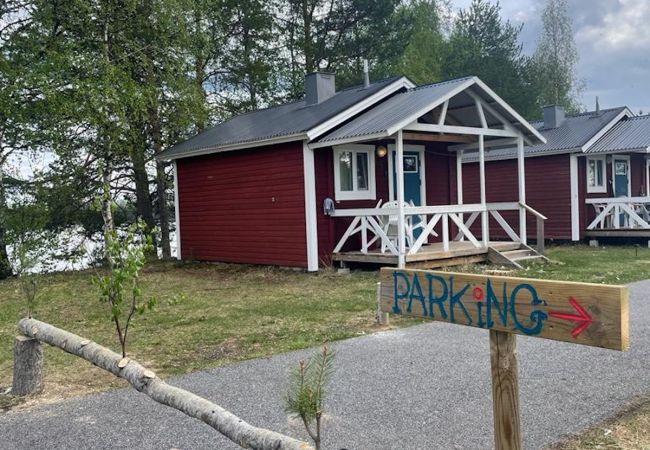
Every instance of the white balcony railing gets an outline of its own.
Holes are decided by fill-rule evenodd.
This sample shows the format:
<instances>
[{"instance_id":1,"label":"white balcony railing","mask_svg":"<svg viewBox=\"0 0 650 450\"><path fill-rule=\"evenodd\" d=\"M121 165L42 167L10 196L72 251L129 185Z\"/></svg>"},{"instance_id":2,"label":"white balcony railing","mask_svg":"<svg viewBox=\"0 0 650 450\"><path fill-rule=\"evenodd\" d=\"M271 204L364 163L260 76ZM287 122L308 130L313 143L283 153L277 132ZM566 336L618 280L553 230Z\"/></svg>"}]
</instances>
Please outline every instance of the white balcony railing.
<instances>
[{"instance_id":1,"label":"white balcony railing","mask_svg":"<svg viewBox=\"0 0 650 450\"><path fill-rule=\"evenodd\" d=\"M587 226L587 230L629 229L650 229L650 197L629 197L601 198L587 199L586 203L592 205L596 213L595 219Z\"/></svg>"},{"instance_id":2,"label":"white balcony railing","mask_svg":"<svg viewBox=\"0 0 650 450\"><path fill-rule=\"evenodd\" d=\"M472 225L483 215L491 216L513 242L525 242L525 236L519 235L500 213L506 211L526 211L537 217L538 246L543 251L545 217L527 205L514 202L498 203L427 206L404 206L405 222L404 232L407 245L407 254L416 254L428 241L431 236L441 236L443 251L450 251L450 241L467 240L477 248L487 248L490 241L489 220L485 220L486 226L482 226L478 236L471 231ZM334 253L339 253L352 236L361 234L361 252L365 254L376 244L384 252L388 251L394 255L399 256L397 223L398 208L377 208L340 209L333 212L332 217L353 217L352 221L334 249ZM457 226L458 234L454 237L450 236L450 224Z\"/></svg>"}]
</instances>

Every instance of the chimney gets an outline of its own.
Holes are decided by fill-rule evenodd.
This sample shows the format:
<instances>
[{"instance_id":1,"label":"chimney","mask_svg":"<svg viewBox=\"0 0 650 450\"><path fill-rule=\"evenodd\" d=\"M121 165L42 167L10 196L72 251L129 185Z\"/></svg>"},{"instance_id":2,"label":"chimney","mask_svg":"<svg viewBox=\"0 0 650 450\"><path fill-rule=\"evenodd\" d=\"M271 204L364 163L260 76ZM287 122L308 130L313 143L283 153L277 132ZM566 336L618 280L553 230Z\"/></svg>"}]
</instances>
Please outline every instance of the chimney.
<instances>
[{"instance_id":1,"label":"chimney","mask_svg":"<svg viewBox=\"0 0 650 450\"><path fill-rule=\"evenodd\" d=\"M370 83L369 76L368 59L364 59L363 62L364 82L364 88L365 88L369 87Z\"/></svg>"},{"instance_id":2,"label":"chimney","mask_svg":"<svg viewBox=\"0 0 650 450\"><path fill-rule=\"evenodd\" d=\"M335 74L323 72L313 72L315 73L310 73L305 76L305 100L307 105L312 105L320 103L332 97L335 93Z\"/></svg>"},{"instance_id":3,"label":"chimney","mask_svg":"<svg viewBox=\"0 0 650 450\"><path fill-rule=\"evenodd\" d=\"M551 129L560 127L564 123L565 117L565 112L563 107L556 105L552 105L543 107L543 111L544 129Z\"/></svg>"}]
</instances>

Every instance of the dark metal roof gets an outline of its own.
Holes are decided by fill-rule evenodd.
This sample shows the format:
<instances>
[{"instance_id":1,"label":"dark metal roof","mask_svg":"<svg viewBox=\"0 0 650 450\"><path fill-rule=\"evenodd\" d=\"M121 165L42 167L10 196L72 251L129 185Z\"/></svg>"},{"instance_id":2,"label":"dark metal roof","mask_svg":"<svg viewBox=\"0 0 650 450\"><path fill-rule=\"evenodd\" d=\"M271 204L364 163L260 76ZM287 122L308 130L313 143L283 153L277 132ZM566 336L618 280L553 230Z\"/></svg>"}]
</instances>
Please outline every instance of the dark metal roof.
<instances>
[{"instance_id":1,"label":"dark metal roof","mask_svg":"<svg viewBox=\"0 0 650 450\"><path fill-rule=\"evenodd\" d=\"M622 113L628 109L625 107L617 107L596 112L594 111L571 115L567 115L562 126L555 128L545 128L542 120L530 122L548 141L544 144L533 145L525 147L526 156L534 156L582 151L582 147L586 144ZM486 159L491 160L515 158L517 154L515 146L505 148L498 148L486 149ZM468 162L478 161L478 151L465 152L463 161Z\"/></svg>"},{"instance_id":2,"label":"dark metal roof","mask_svg":"<svg viewBox=\"0 0 650 450\"><path fill-rule=\"evenodd\" d=\"M479 119L474 108L475 100L463 92L470 87L475 93L492 106L501 115L528 136L536 143L539 139L529 125L492 92L476 77L471 76L417 87L408 90L395 95L362 114L353 120L317 140L319 144L351 142L365 137L374 138L391 134L395 126L409 120L417 120L417 116L427 109L432 109L449 98L447 117L452 118L466 126L475 127L481 127ZM486 118L489 126L500 125L502 122L486 111Z\"/></svg>"},{"instance_id":3,"label":"dark metal roof","mask_svg":"<svg viewBox=\"0 0 650 450\"><path fill-rule=\"evenodd\" d=\"M623 107L619 107L595 112L588 112L572 115L567 115L563 124L557 128L545 129L543 121L535 121L530 123L547 138L547 143L528 147L526 150L530 154L551 152L581 148L600 131L620 114L628 108Z\"/></svg>"},{"instance_id":4,"label":"dark metal roof","mask_svg":"<svg viewBox=\"0 0 650 450\"><path fill-rule=\"evenodd\" d=\"M297 139L311 129L346 110L404 77L394 77L374 82L369 87L357 86L339 91L332 97L320 103L307 106L304 100L259 110L236 116L164 151L158 157L162 159L171 159L193 154L202 150L216 149L227 146L283 137L296 136Z\"/></svg>"},{"instance_id":5,"label":"dark metal roof","mask_svg":"<svg viewBox=\"0 0 650 450\"><path fill-rule=\"evenodd\" d=\"M622 151L650 152L650 115L645 115L625 119L620 121L590 148L585 153L602 153Z\"/></svg>"},{"instance_id":6,"label":"dark metal roof","mask_svg":"<svg viewBox=\"0 0 650 450\"><path fill-rule=\"evenodd\" d=\"M355 119L323 137L317 140L322 143L386 133L391 126L407 118L415 112L436 101L460 86L467 84L471 77L467 77L434 84L417 87L400 94L396 95L359 116Z\"/></svg>"}]
</instances>

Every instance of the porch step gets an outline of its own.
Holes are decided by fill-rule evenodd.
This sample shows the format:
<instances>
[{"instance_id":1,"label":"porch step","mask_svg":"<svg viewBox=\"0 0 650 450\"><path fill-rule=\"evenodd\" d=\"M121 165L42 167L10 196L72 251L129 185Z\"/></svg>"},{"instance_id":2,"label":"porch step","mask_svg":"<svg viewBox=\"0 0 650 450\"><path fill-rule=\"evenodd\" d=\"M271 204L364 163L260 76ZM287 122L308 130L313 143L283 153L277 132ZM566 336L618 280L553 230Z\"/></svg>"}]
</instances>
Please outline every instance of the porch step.
<instances>
[{"instance_id":1,"label":"porch step","mask_svg":"<svg viewBox=\"0 0 650 450\"><path fill-rule=\"evenodd\" d=\"M521 243L518 249L505 251L501 251L493 247L488 248L488 260L493 263L496 264L515 267L521 269L523 263L539 263L549 261L546 257L540 254L534 249Z\"/></svg>"}]
</instances>

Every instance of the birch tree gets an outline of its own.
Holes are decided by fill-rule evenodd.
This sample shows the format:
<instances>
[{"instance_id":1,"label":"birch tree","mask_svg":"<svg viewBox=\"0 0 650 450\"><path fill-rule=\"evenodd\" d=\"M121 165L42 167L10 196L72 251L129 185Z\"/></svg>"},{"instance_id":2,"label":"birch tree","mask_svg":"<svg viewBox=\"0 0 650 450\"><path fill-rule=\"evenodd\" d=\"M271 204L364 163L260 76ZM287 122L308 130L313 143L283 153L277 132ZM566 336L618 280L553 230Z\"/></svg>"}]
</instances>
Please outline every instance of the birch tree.
<instances>
[{"instance_id":1,"label":"birch tree","mask_svg":"<svg viewBox=\"0 0 650 450\"><path fill-rule=\"evenodd\" d=\"M568 111L575 111L580 109L579 94L582 88L581 83L577 78L576 69L579 57L574 37L566 0L547 0L542 16L543 31L534 55L534 64L539 95L539 107L552 104L564 106Z\"/></svg>"}]
</instances>

